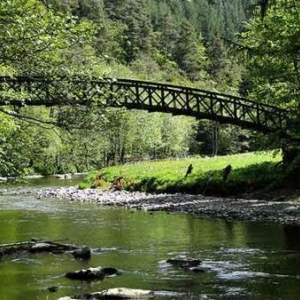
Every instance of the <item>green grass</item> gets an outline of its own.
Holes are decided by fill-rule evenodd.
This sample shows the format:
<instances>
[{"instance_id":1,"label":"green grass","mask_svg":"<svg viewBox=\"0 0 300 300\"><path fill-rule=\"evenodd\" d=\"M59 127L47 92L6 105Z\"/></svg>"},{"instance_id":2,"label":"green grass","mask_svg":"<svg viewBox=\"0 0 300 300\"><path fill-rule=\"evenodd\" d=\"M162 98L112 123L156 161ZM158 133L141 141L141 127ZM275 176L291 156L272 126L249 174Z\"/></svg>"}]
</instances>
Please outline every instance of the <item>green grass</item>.
<instances>
[{"instance_id":1,"label":"green grass","mask_svg":"<svg viewBox=\"0 0 300 300\"><path fill-rule=\"evenodd\" d=\"M217 157L177 159L141 162L105 168L99 171L90 173L84 184L80 187L91 186L97 174L101 173L104 181L103 187L107 187L112 184L115 178L122 177L125 179L125 188L150 192L180 192L195 193L218 194L235 194L262 188L273 181L278 177L276 165L281 159L280 154L275 155L269 152L259 152ZM222 178L223 170L229 163L232 167L232 171L227 181L224 183ZM187 178L183 178L190 163L193 165L193 171Z\"/></svg>"}]
</instances>

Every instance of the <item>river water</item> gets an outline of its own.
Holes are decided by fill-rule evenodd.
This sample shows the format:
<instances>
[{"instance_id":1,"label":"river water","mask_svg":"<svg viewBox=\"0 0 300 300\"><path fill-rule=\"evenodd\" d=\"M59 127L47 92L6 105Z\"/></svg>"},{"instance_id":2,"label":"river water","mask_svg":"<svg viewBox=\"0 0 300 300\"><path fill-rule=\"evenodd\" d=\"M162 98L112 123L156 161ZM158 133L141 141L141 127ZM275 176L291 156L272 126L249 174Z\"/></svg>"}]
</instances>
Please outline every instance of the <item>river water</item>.
<instances>
[{"instance_id":1,"label":"river water","mask_svg":"<svg viewBox=\"0 0 300 300\"><path fill-rule=\"evenodd\" d=\"M57 299L63 296L77 296L114 287L124 287L148 289L156 291L157 299L276 299L299 299L300 291L300 242L299 238L300 228L271 224L236 222L226 222L222 220L210 220L187 214L158 212L132 211L122 208L102 207L90 204L81 204L55 199L37 199L30 195L2 194L0 198L0 243L9 243L31 240L31 238L44 239L79 245L86 245L92 248L92 259L87 262L75 260L70 253L60 254L22 254L0 257L0 300L10 300ZM121 271L122 275L93 282L79 282L70 280L62 276L67 272L93 266L114 267ZM165 262L169 258L179 256L200 258L203 272L198 273L175 268ZM50 286L58 286L58 291L54 293L47 291Z\"/></svg>"}]
</instances>

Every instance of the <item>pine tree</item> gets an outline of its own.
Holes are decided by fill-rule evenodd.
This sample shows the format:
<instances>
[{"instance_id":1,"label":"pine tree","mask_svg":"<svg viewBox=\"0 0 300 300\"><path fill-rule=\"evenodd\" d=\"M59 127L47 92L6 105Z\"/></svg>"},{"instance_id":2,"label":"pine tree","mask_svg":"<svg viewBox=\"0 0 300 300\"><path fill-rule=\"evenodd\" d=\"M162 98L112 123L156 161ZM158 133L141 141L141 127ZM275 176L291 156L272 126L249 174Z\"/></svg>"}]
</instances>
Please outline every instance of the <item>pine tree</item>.
<instances>
[{"instance_id":1,"label":"pine tree","mask_svg":"<svg viewBox=\"0 0 300 300\"><path fill-rule=\"evenodd\" d=\"M127 62L131 62L138 57L139 52L148 53L151 48L151 36L152 30L150 13L148 4L147 0L124 0L122 1L116 0L112 1L105 1L105 10L109 18L123 22L126 26L124 33L127 37L127 39L122 46L126 54L126 58Z\"/></svg>"},{"instance_id":2,"label":"pine tree","mask_svg":"<svg viewBox=\"0 0 300 300\"><path fill-rule=\"evenodd\" d=\"M78 10L77 15L81 18L86 18L95 22L103 22L104 14L103 10L104 8L103 0L78 0Z\"/></svg>"},{"instance_id":3,"label":"pine tree","mask_svg":"<svg viewBox=\"0 0 300 300\"><path fill-rule=\"evenodd\" d=\"M179 37L176 43L175 59L181 69L186 72L187 75L191 80L195 80L199 79L199 71L204 67L206 59L205 54L205 48L202 43L201 38L192 25L187 21L189 20L184 20L180 26Z\"/></svg>"}]
</instances>

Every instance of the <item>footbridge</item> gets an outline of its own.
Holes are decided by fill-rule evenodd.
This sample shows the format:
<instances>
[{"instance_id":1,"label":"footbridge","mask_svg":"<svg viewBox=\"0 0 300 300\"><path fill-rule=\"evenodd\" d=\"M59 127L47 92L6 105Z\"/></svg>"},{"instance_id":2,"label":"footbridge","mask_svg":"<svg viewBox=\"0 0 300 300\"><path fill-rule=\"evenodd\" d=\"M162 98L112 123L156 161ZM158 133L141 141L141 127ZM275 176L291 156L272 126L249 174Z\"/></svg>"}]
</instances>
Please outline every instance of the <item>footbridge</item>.
<instances>
[{"instance_id":1,"label":"footbridge","mask_svg":"<svg viewBox=\"0 0 300 300\"><path fill-rule=\"evenodd\" d=\"M288 112L277 107L260 103L235 96L189 87L138 80L117 78L113 79L52 79L40 77L0 77L0 106L10 105L19 107L28 106L41 106L90 105L95 105L115 107L125 107L129 109L139 109L151 112L163 112L194 117L200 119L207 119L230 124L266 133L278 131L285 132L287 127L288 119Z\"/></svg>"}]
</instances>

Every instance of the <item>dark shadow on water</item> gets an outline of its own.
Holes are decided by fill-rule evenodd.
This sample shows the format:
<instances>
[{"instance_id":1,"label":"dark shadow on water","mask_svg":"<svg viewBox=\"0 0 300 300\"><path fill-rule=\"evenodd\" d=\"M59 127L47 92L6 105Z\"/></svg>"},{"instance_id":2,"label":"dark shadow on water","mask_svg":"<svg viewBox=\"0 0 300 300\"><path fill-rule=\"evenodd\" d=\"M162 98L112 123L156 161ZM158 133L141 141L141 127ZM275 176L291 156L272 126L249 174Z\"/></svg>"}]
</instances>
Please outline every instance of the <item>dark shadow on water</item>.
<instances>
[{"instance_id":1,"label":"dark shadow on water","mask_svg":"<svg viewBox=\"0 0 300 300\"><path fill-rule=\"evenodd\" d=\"M284 226L283 229L285 242L286 246L286 250L288 250L299 251L300 254L300 227L299 226L295 226L289 225L291 226Z\"/></svg>"}]
</instances>

